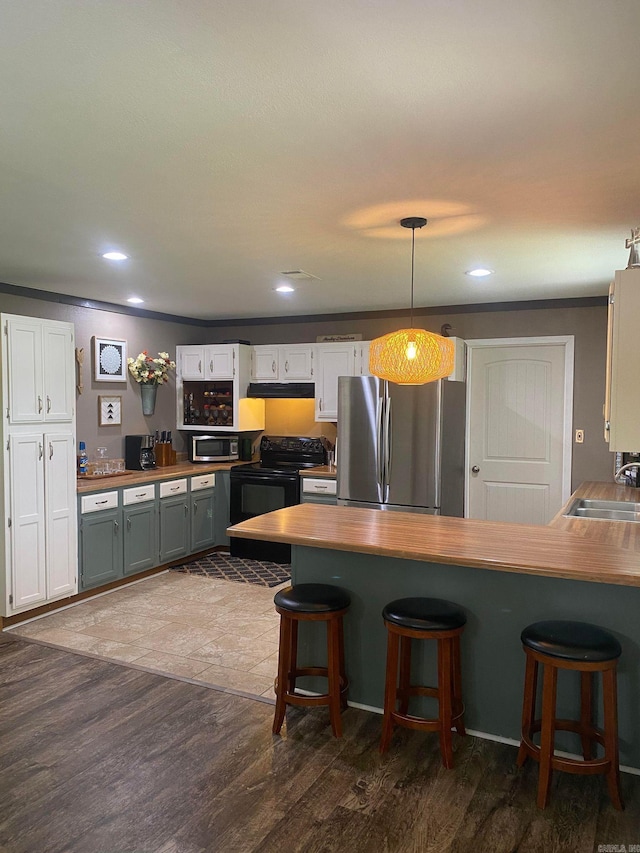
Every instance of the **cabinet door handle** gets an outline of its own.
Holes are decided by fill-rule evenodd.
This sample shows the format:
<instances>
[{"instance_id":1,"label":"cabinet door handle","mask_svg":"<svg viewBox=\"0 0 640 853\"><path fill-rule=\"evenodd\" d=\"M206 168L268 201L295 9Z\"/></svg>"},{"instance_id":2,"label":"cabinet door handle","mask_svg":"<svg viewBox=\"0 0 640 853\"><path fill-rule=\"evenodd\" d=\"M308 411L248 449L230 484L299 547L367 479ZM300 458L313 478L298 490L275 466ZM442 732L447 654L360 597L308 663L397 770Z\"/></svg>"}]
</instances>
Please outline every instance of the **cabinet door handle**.
<instances>
[{"instance_id":1,"label":"cabinet door handle","mask_svg":"<svg viewBox=\"0 0 640 853\"><path fill-rule=\"evenodd\" d=\"M43 447L42 443L39 443L39 459L40 461L43 457Z\"/></svg>"},{"instance_id":2,"label":"cabinet door handle","mask_svg":"<svg viewBox=\"0 0 640 853\"><path fill-rule=\"evenodd\" d=\"M203 361L199 360L198 369L198 373L201 374L202 372L202 362Z\"/></svg>"},{"instance_id":3,"label":"cabinet door handle","mask_svg":"<svg viewBox=\"0 0 640 853\"><path fill-rule=\"evenodd\" d=\"M320 491L325 490L329 487L326 485L316 485L315 488L316 491Z\"/></svg>"},{"instance_id":4,"label":"cabinet door handle","mask_svg":"<svg viewBox=\"0 0 640 853\"><path fill-rule=\"evenodd\" d=\"M108 503L108 501L106 498L105 500L97 501L96 500L96 505L99 505Z\"/></svg>"},{"instance_id":5,"label":"cabinet door handle","mask_svg":"<svg viewBox=\"0 0 640 853\"><path fill-rule=\"evenodd\" d=\"M38 413L42 413L43 405L42 397L39 394L38 399Z\"/></svg>"},{"instance_id":6,"label":"cabinet door handle","mask_svg":"<svg viewBox=\"0 0 640 853\"><path fill-rule=\"evenodd\" d=\"M213 360L210 360L210 362L209 369L211 374L213 374Z\"/></svg>"},{"instance_id":7,"label":"cabinet door handle","mask_svg":"<svg viewBox=\"0 0 640 853\"><path fill-rule=\"evenodd\" d=\"M127 517L127 530L131 530L131 518L129 517Z\"/></svg>"},{"instance_id":8,"label":"cabinet door handle","mask_svg":"<svg viewBox=\"0 0 640 853\"><path fill-rule=\"evenodd\" d=\"M319 402L318 400L319 406L318 404L319 411L322 411L322 398L319 398Z\"/></svg>"},{"instance_id":9,"label":"cabinet door handle","mask_svg":"<svg viewBox=\"0 0 640 853\"><path fill-rule=\"evenodd\" d=\"M118 521L114 521L114 532L117 536L117 534L119 530L119 525Z\"/></svg>"},{"instance_id":10,"label":"cabinet door handle","mask_svg":"<svg viewBox=\"0 0 640 853\"><path fill-rule=\"evenodd\" d=\"M178 486L174 487L170 487L170 491L174 492L179 491L180 487Z\"/></svg>"},{"instance_id":11,"label":"cabinet door handle","mask_svg":"<svg viewBox=\"0 0 640 853\"><path fill-rule=\"evenodd\" d=\"M188 505L185 504L184 507L184 513L186 517L188 514Z\"/></svg>"},{"instance_id":12,"label":"cabinet door handle","mask_svg":"<svg viewBox=\"0 0 640 853\"><path fill-rule=\"evenodd\" d=\"M135 495L137 499L138 498L142 498L146 497L146 493L139 493Z\"/></svg>"},{"instance_id":13,"label":"cabinet door handle","mask_svg":"<svg viewBox=\"0 0 640 853\"><path fill-rule=\"evenodd\" d=\"M288 361L289 360L285 361L285 372L288 373L289 371L289 365Z\"/></svg>"},{"instance_id":14,"label":"cabinet door handle","mask_svg":"<svg viewBox=\"0 0 640 853\"><path fill-rule=\"evenodd\" d=\"M198 503L195 503L193 507L193 511L194 515L197 514L198 508Z\"/></svg>"},{"instance_id":15,"label":"cabinet door handle","mask_svg":"<svg viewBox=\"0 0 640 853\"><path fill-rule=\"evenodd\" d=\"M233 370L232 374L234 378L236 374L235 363L235 349L232 353Z\"/></svg>"},{"instance_id":16,"label":"cabinet door handle","mask_svg":"<svg viewBox=\"0 0 640 853\"><path fill-rule=\"evenodd\" d=\"M48 394L46 398L47 402L47 410L46 408L47 413L50 413L51 409L51 401L49 396Z\"/></svg>"},{"instance_id":17,"label":"cabinet door handle","mask_svg":"<svg viewBox=\"0 0 640 853\"><path fill-rule=\"evenodd\" d=\"M274 359L272 362L272 373L275 374L276 372L276 363Z\"/></svg>"},{"instance_id":18,"label":"cabinet door handle","mask_svg":"<svg viewBox=\"0 0 640 853\"><path fill-rule=\"evenodd\" d=\"M49 460L51 460L53 456L54 450L53 452L53 447L52 442L49 442Z\"/></svg>"}]
</instances>

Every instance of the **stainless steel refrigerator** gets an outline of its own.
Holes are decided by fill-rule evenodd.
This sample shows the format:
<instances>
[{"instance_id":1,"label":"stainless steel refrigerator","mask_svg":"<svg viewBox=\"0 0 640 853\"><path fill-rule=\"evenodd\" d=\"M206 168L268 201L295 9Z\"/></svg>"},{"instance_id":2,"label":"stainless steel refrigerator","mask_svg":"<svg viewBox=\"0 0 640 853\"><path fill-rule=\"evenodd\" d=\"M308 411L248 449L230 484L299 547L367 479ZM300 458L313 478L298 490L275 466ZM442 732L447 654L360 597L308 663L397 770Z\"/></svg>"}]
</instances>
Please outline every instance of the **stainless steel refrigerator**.
<instances>
[{"instance_id":1,"label":"stainless steel refrigerator","mask_svg":"<svg viewBox=\"0 0 640 853\"><path fill-rule=\"evenodd\" d=\"M338 504L463 517L464 512L465 438L466 383L443 380L420 386L399 386L371 376L339 377L338 390L337 486Z\"/></svg>"}]
</instances>

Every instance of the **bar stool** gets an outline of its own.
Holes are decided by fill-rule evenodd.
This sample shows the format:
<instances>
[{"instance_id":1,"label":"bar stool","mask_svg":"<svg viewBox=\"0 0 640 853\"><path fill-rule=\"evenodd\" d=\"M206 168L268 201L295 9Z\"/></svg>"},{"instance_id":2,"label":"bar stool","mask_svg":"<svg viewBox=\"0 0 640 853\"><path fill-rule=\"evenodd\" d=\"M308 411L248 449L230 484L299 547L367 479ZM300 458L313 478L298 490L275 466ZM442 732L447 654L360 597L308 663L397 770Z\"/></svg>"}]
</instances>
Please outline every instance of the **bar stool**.
<instances>
[{"instance_id":1,"label":"bar stool","mask_svg":"<svg viewBox=\"0 0 640 853\"><path fill-rule=\"evenodd\" d=\"M544 809L548 803L552 770L558 770L581 775L606 774L608 790L615 809L624 809L620 791L617 722L617 702L616 671L622 649L618 640L602 628L587 623L567 621L543 621L527 626L521 635L526 661L521 742L517 759L518 766L523 766L528 756L540 763L537 799L537 808ZM556 695L558 670L580 671L581 675L581 709L579 721L556 718ZM584 761L556 756L554 750L555 730L571 731L580 735ZM604 730L598 729L593 722L592 711L593 682L596 672L601 672L604 713ZM538 665L543 664L542 710L540 719L535 719ZM604 757L597 759L593 758L593 741L604 746ZM533 734L541 732L540 747L533 742Z\"/></svg>"},{"instance_id":2,"label":"bar stool","mask_svg":"<svg viewBox=\"0 0 640 853\"><path fill-rule=\"evenodd\" d=\"M305 706L328 705L332 730L335 737L342 737L341 710L347 707L346 696L348 682L345 672L343 617L350 605L350 597L345 591L335 586L311 583L292 586L278 592L274 598L276 610L280 615L280 630L278 672L274 687L276 694L276 706L272 732L278 735L284 720L287 705ZM327 626L327 667L297 667L298 622L325 622ZM296 679L301 676L320 676L328 679L328 693L309 697L296 691Z\"/></svg>"},{"instance_id":3,"label":"bar stool","mask_svg":"<svg viewBox=\"0 0 640 853\"><path fill-rule=\"evenodd\" d=\"M390 745L394 724L413 729L439 732L442 761L446 768L453 768L452 727L462 736L466 734L463 721L464 709L461 692L460 638L466 623L466 616L458 606L448 601L426 598L406 598L387 603L382 613L388 635L383 726L380 751L384 753ZM438 644L438 671L437 688L410 684L411 639L436 640ZM438 717L432 720L408 714L410 696L429 696L438 698Z\"/></svg>"}]
</instances>

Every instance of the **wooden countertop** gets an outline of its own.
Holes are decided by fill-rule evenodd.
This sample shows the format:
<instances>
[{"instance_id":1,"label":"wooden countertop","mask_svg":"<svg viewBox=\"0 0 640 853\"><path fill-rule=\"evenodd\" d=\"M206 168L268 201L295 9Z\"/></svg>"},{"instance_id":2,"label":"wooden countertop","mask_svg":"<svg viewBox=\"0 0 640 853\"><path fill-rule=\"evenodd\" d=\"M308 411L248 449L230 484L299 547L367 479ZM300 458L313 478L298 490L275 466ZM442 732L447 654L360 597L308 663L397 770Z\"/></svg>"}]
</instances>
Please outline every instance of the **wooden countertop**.
<instances>
[{"instance_id":1,"label":"wooden countertop","mask_svg":"<svg viewBox=\"0 0 640 853\"><path fill-rule=\"evenodd\" d=\"M593 543L598 543L637 552L640 561L640 523L578 518L568 518L563 515L575 498L581 498L637 502L640 501L640 490L626 486L601 482L585 482L580 486L550 523L554 529L567 531L576 534Z\"/></svg>"},{"instance_id":2,"label":"wooden countertop","mask_svg":"<svg viewBox=\"0 0 640 853\"><path fill-rule=\"evenodd\" d=\"M640 531L619 531L608 526L634 527L633 523L590 520L567 520L556 517L550 526L536 526L325 505L308 503L290 507L250 519L228 529L229 536L254 538L333 550L341 550L407 559L569 579L635 586L640 586L640 556L637 552L637 541ZM602 496L610 492L597 487L609 484L584 484L585 494ZM585 525L607 525L589 535ZM636 494L631 488L626 499ZM607 537L617 540L620 544L614 544ZM583 496L578 489L574 496Z\"/></svg>"},{"instance_id":3,"label":"wooden countertop","mask_svg":"<svg viewBox=\"0 0 640 853\"><path fill-rule=\"evenodd\" d=\"M159 481L220 471L227 471L237 463L198 463L182 462L172 466L159 467L151 470L143 471L129 471L122 475L91 478L77 478L77 494L83 494L92 493L98 491L107 491L122 487L135 486Z\"/></svg>"},{"instance_id":4,"label":"wooden countertop","mask_svg":"<svg viewBox=\"0 0 640 853\"><path fill-rule=\"evenodd\" d=\"M309 477L327 479L337 479L337 470L335 466L331 468L323 465L324 466L317 466L300 470L300 477Z\"/></svg>"}]
</instances>

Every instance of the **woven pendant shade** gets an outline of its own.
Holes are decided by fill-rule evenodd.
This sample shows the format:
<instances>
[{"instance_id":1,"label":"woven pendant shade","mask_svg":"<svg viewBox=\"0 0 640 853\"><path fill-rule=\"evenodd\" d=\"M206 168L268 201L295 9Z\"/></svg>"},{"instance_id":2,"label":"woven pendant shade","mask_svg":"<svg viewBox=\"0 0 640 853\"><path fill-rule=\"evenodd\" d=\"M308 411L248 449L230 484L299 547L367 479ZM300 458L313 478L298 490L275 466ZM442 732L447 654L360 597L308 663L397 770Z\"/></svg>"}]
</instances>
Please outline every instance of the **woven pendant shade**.
<instances>
[{"instance_id":1,"label":"woven pendant shade","mask_svg":"<svg viewBox=\"0 0 640 853\"><path fill-rule=\"evenodd\" d=\"M454 344L452 340L422 329L402 329L373 340L370 346L369 369L372 374L400 385L420 385L442 378L451 374L454 368Z\"/></svg>"},{"instance_id":2,"label":"woven pendant shade","mask_svg":"<svg viewBox=\"0 0 640 853\"><path fill-rule=\"evenodd\" d=\"M421 329L408 328L396 331L373 340L370 345L369 368L371 374L400 385L418 385L428 383L450 375L454 368L455 349L453 341L440 335ZM415 237L415 230L424 227L427 223L427 219L422 217L410 217L400 220L401 226L412 229L411 273L411 323L413 324Z\"/></svg>"}]
</instances>

